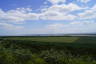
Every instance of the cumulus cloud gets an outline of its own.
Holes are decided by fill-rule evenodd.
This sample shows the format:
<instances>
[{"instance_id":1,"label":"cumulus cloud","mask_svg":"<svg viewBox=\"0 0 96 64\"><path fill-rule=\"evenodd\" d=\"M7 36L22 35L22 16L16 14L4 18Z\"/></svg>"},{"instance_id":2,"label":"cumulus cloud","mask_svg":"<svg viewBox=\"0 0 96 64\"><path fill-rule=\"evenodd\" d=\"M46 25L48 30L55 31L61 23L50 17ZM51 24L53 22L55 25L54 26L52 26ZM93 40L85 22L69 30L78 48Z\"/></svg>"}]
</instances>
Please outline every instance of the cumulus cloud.
<instances>
[{"instance_id":1,"label":"cumulus cloud","mask_svg":"<svg viewBox=\"0 0 96 64\"><path fill-rule=\"evenodd\" d=\"M59 12L54 12L56 11L52 12L54 11L48 11L44 12L42 15L41 13L40 19L44 20L72 20L76 18L76 16L71 14L63 14ZM69 18L70 18L71 19L69 19Z\"/></svg>"},{"instance_id":2,"label":"cumulus cloud","mask_svg":"<svg viewBox=\"0 0 96 64\"><path fill-rule=\"evenodd\" d=\"M0 10L0 20L2 21L14 23L24 23L25 21L32 20L64 20L71 21L69 20L73 21L77 19L82 19L87 18L85 19L90 18L91 20L93 16L95 18L96 13L95 15L94 12L91 11L95 10L96 6L92 7L92 8L87 10L86 8L81 7L78 5L74 3L65 4L63 3L62 4L58 5L60 4L56 4L49 6L50 7L40 9L40 12L39 13L33 12L32 8L18 8L14 10L10 10L6 11L6 12L1 9ZM49 0L49 1L54 3L64 2L67 0ZM77 11L81 11L84 10L86 11L74 14L70 14L73 12Z\"/></svg>"},{"instance_id":3,"label":"cumulus cloud","mask_svg":"<svg viewBox=\"0 0 96 64\"><path fill-rule=\"evenodd\" d=\"M31 8L18 8L15 10L10 10L6 12L4 12L1 8L0 13L0 19L4 21L8 21L16 23L21 22L23 22L27 20L41 20L39 19L44 20L68 20L69 17L71 21L72 20L75 19L76 16L75 15L69 14L69 12L78 10L83 9L78 6L74 4L71 3L67 5L64 4L60 5L52 5L51 7L44 9L46 10L40 13L33 13Z\"/></svg>"},{"instance_id":4,"label":"cumulus cloud","mask_svg":"<svg viewBox=\"0 0 96 64\"><path fill-rule=\"evenodd\" d=\"M48 31L50 33L66 33L64 34L69 33L95 33L96 31L93 30L96 30L95 26L96 28L96 22L94 21L82 21L84 22L78 21L74 21L72 22L71 22L67 24L56 23L52 24L46 26L46 31Z\"/></svg>"},{"instance_id":5,"label":"cumulus cloud","mask_svg":"<svg viewBox=\"0 0 96 64\"><path fill-rule=\"evenodd\" d=\"M88 9L88 8L81 7L75 3L64 4L65 1L66 3L66 0L47 0L52 3L54 4L50 6L49 7L40 9L39 13L33 12L32 8L18 8L14 10L2 11L4 10L0 9L0 21L2 21L14 23L24 23L25 21L32 20L64 20L71 21L69 20L75 21L77 19L83 20L86 19L92 19L96 17L96 10L95 12L96 8L96 5L95 5L91 8ZM73 14L71 14L75 12L76 11L83 11L85 12L81 12ZM87 2L90 0L78 0L84 2L86 1ZM57 4L61 2L62 2L62 4Z\"/></svg>"},{"instance_id":6,"label":"cumulus cloud","mask_svg":"<svg viewBox=\"0 0 96 64\"><path fill-rule=\"evenodd\" d=\"M18 8L15 10L10 10L6 12L4 12L1 8L0 13L0 20L5 21L13 22L14 23L18 23L28 20L37 20L38 19L38 15L35 13L31 13L32 9L30 8Z\"/></svg>"},{"instance_id":7,"label":"cumulus cloud","mask_svg":"<svg viewBox=\"0 0 96 64\"><path fill-rule=\"evenodd\" d=\"M91 0L77 0L83 3L87 3Z\"/></svg>"},{"instance_id":8,"label":"cumulus cloud","mask_svg":"<svg viewBox=\"0 0 96 64\"><path fill-rule=\"evenodd\" d=\"M47 0L51 3L54 4L65 3L67 1L65 0Z\"/></svg>"},{"instance_id":9,"label":"cumulus cloud","mask_svg":"<svg viewBox=\"0 0 96 64\"><path fill-rule=\"evenodd\" d=\"M96 28L96 22L94 21L73 21L66 24L67 23L56 23L48 24L45 26L44 26L41 28L38 27L37 29L30 29L25 33L32 34L63 34L76 33L95 33L96 31L95 32Z\"/></svg>"},{"instance_id":10,"label":"cumulus cloud","mask_svg":"<svg viewBox=\"0 0 96 64\"><path fill-rule=\"evenodd\" d=\"M78 14L78 16L81 18L79 19L86 20L92 20L96 19L96 6L95 4L92 8L88 9L83 12Z\"/></svg>"},{"instance_id":11,"label":"cumulus cloud","mask_svg":"<svg viewBox=\"0 0 96 64\"><path fill-rule=\"evenodd\" d=\"M18 30L16 31L20 30L25 29L25 32L28 33L27 30L27 29L23 28L25 27L20 25L22 22L22 24L26 22L34 20L34 21L36 20L43 21L41 20L61 21L68 21L71 23L65 24L58 23L56 24L52 24L45 26L45 27L32 30L30 28L28 31L31 33L37 33L35 32L39 33L37 32L44 33L74 33L76 32L81 33L90 32L96 30L95 28L96 22L93 20L96 20L96 5L95 5L91 7L82 7L75 3L71 3L73 2L66 4L64 3L68 0L48 0L48 1L53 4L50 6L45 7L47 6L43 7L45 8L40 8L39 12L33 12L33 9L31 8L19 8L5 11L2 9L0 9L0 28L3 28L7 30L12 30L10 31L15 30L13 31ZM90 1L91 0L78 0L79 2L86 3ZM17 25L14 25L15 24Z\"/></svg>"},{"instance_id":12,"label":"cumulus cloud","mask_svg":"<svg viewBox=\"0 0 96 64\"><path fill-rule=\"evenodd\" d=\"M47 8L41 13L40 18L41 19L46 20L73 20L77 17L74 15L69 13L71 12L83 9L84 8L79 7L79 6L72 3L71 3L69 4L65 5L67 4L57 5L52 5L51 7ZM70 18L71 19L69 19L69 18Z\"/></svg>"},{"instance_id":13,"label":"cumulus cloud","mask_svg":"<svg viewBox=\"0 0 96 64\"><path fill-rule=\"evenodd\" d=\"M24 29L24 27L22 26L18 26L6 23L0 23L0 28L2 28L6 30L10 30L14 32L15 31Z\"/></svg>"}]
</instances>

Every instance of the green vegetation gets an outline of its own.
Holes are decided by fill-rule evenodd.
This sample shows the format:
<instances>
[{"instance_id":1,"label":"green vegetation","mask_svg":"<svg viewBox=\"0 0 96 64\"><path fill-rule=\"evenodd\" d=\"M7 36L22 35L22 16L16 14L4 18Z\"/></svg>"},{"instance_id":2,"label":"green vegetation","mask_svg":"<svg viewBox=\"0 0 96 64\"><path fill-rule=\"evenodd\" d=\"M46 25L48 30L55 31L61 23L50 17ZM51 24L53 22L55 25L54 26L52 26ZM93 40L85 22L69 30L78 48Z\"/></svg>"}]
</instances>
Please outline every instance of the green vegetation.
<instances>
[{"instance_id":1,"label":"green vegetation","mask_svg":"<svg viewBox=\"0 0 96 64\"><path fill-rule=\"evenodd\" d=\"M0 37L0 64L96 64L96 37Z\"/></svg>"},{"instance_id":2,"label":"green vegetation","mask_svg":"<svg viewBox=\"0 0 96 64\"><path fill-rule=\"evenodd\" d=\"M24 37L13 37L15 38L11 37L7 39L18 40L29 40L33 41L46 42L67 42L65 43L69 42L73 42L77 40L79 38L77 37L26 37L28 38Z\"/></svg>"}]
</instances>

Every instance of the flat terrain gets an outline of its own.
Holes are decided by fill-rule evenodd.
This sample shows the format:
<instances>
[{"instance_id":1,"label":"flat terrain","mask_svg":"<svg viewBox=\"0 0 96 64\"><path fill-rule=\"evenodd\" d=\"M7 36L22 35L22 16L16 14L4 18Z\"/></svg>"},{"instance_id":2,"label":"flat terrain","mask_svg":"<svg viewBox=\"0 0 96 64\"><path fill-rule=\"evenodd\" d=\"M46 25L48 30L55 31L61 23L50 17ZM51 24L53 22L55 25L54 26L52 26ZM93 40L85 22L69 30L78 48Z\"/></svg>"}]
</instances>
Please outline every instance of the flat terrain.
<instances>
[{"instance_id":1,"label":"flat terrain","mask_svg":"<svg viewBox=\"0 0 96 64\"><path fill-rule=\"evenodd\" d=\"M65 47L63 46L76 47L80 47L78 48L82 47L86 48L84 47L91 48L96 48L96 37L94 36L95 37L91 36L41 36L43 37L39 36L25 36L21 37L23 36L19 37L1 37L1 40L3 38L4 40L8 40L13 41L14 44L14 41L18 43L18 41L23 44L26 44L24 43L31 45L31 44L35 46L35 45L38 46L36 45L40 46L42 45L53 46L61 46Z\"/></svg>"},{"instance_id":2,"label":"flat terrain","mask_svg":"<svg viewBox=\"0 0 96 64\"><path fill-rule=\"evenodd\" d=\"M46 42L63 42L70 43L74 42L80 38L78 37L9 37L6 39L17 40L29 40L33 41Z\"/></svg>"},{"instance_id":3,"label":"flat terrain","mask_svg":"<svg viewBox=\"0 0 96 64\"><path fill-rule=\"evenodd\" d=\"M45 36L39 37L38 36L34 37L28 37L24 36L26 37L3 37L3 39L16 40L26 40L31 41L44 42L56 42L60 43L58 42L71 43L77 43L75 42L80 43L96 43L96 37L92 37L88 36L90 37L86 36L85 37L81 36L70 36L72 37L68 36L47 36L49 37Z\"/></svg>"}]
</instances>

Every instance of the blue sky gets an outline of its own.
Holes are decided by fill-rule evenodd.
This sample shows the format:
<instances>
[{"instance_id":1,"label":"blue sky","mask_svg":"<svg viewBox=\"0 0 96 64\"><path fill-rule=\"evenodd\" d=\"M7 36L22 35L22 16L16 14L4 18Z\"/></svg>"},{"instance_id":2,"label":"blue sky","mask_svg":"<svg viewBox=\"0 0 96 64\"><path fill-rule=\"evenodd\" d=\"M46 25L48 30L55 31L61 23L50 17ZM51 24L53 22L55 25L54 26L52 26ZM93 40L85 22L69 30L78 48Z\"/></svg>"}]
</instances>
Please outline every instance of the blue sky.
<instances>
[{"instance_id":1,"label":"blue sky","mask_svg":"<svg viewBox=\"0 0 96 64\"><path fill-rule=\"evenodd\" d=\"M0 0L0 35L12 35L29 34L57 34L76 33L96 33L96 0Z\"/></svg>"}]
</instances>

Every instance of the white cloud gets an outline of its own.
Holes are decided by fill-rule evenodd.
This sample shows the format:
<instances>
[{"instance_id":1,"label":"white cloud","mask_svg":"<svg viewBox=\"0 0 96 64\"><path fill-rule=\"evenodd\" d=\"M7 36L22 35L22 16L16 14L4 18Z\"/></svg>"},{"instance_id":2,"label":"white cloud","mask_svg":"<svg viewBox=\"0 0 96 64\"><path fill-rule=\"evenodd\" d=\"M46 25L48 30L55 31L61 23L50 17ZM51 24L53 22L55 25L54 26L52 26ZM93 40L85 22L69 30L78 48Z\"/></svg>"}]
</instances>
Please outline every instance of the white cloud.
<instances>
[{"instance_id":1,"label":"white cloud","mask_svg":"<svg viewBox=\"0 0 96 64\"><path fill-rule=\"evenodd\" d=\"M30 8L17 8L16 10L12 10L6 11L6 12L1 9L0 12L0 20L7 22L16 23L20 24L18 23L24 23L25 21L32 20L70 20L68 21L73 20L74 20L78 18L76 15L70 13L78 10L81 10L86 9L79 6L78 5L73 3L68 3L70 4L60 4L62 5L57 4L50 6L51 7L41 9L39 13L32 12L34 11ZM60 1L60 2L63 0L56 0L57 3L58 2ZM54 1L55 1L55 0L51 0Z\"/></svg>"},{"instance_id":2,"label":"white cloud","mask_svg":"<svg viewBox=\"0 0 96 64\"><path fill-rule=\"evenodd\" d=\"M91 0L77 0L83 3L87 3Z\"/></svg>"},{"instance_id":3,"label":"white cloud","mask_svg":"<svg viewBox=\"0 0 96 64\"><path fill-rule=\"evenodd\" d=\"M37 9L39 10L38 14L37 12L33 12L33 9L31 8L18 8L14 10L11 10L5 11L2 9L0 9L0 28L4 28L3 29L11 31L12 34L12 31L19 33L19 31L22 35L22 32L27 33L39 33L37 32L42 33L78 33L93 32L96 30L96 22L92 20L96 20L96 5L94 5L94 6L90 8L91 7L80 7L78 4L74 3L70 3L66 4L64 3L68 0L47 0L51 3L53 4L51 6L47 6L46 8L46 6L43 8ZM35 29L24 28L25 27L20 24L28 21L31 20L29 21L36 20L41 20L39 21L46 20L50 20L48 21L52 20L50 21L56 20L61 21L61 19L64 23L64 21L68 21L71 23L65 24L57 23L48 25L41 28L36 28L38 29L34 28ZM79 2L86 3L90 1L91 0L78 0ZM25 29L25 31L23 30ZM60 3L62 4L59 4ZM81 20L83 21L80 21Z\"/></svg>"},{"instance_id":4,"label":"white cloud","mask_svg":"<svg viewBox=\"0 0 96 64\"><path fill-rule=\"evenodd\" d=\"M48 11L44 12L44 13L40 15L40 19L44 20L73 20L77 17L75 15L67 14L63 13L63 14L59 12L54 12L56 11L52 12L54 11ZM70 18L71 19L69 19L69 18Z\"/></svg>"},{"instance_id":5,"label":"white cloud","mask_svg":"<svg viewBox=\"0 0 96 64\"><path fill-rule=\"evenodd\" d=\"M51 30L61 28L65 25L63 24L58 23L54 24L50 24L46 27L49 29L53 29Z\"/></svg>"},{"instance_id":6,"label":"white cloud","mask_svg":"<svg viewBox=\"0 0 96 64\"><path fill-rule=\"evenodd\" d=\"M94 21L73 21L66 24L67 23L55 23L49 24L45 26L41 27L43 28L31 29L27 29L29 30L25 33L30 34L58 34L62 33L60 34L74 33L95 33L96 31L95 32L96 28L96 22Z\"/></svg>"},{"instance_id":7,"label":"white cloud","mask_svg":"<svg viewBox=\"0 0 96 64\"><path fill-rule=\"evenodd\" d=\"M72 14L69 13L74 11L84 9L80 7L79 6L72 3L69 4L65 5L67 4L57 5L52 5L51 7L44 9L40 16L40 19L46 20L75 20L76 16ZM71 19L69 19L69 18L70 18Z\"/></svg>"},{"instance_id":8,"label":"white cloud","mask_svg":"<svg viewBox=\"0 0 96 64\"><path fill-rule=\"evenodd\" d=\"M24 27L23 26L19 26L6 23L0 23L0 28L2 28L6 30L10 30L14 32L15 31L24 29Z\"/></svg>"},{"instance_id":9,"label":"white cloud","mask_svg":"<svg viewBox=\"0 0 96 64\"><path fill-rule=\"evenodd\" d=\"M38 13L34 13L30 12L33 11L29 8L18 8L15 10L10 10L6 12L5 12L2 10L0 10L0 20L5 21L13 22L14 23L18 23L23 22L27 20L37 20L39 15L36 14Z\"/></svg>"},{"instance_id":10,"label":"white cloud","mask_svg":"<svg viewBox=\"0 0 96 64\"><path fill-rule=\"evenodd\" d=\"M96 6L95 4L92 8L88 9L83 12L78 14L78 16L79 16L81 20L92 20L96 19Z\"/></svg>"},{"instance_id":11,"label":"white cloud","mask_svg":"<svg viewBox=\"0 0 96 64\"><path fill-rule=\"evenodd\" d=\"M15 34L19 35L18 34L22 35L26 34L24 35L29 34L29 35L32 34L58 34L62 33L60 34L74 33L95 33L96 31L95 32L96 28L96 22L94 21L73 21L66 24L67 23L56 23L48 24L42 27L43 28L39 27L36 29L37 28L32 29L31 27L29 28L25 28L21 26L17 26L19 27L15 26L15 27L12 25L8 24L0 23L0 28L1 26L4 27L4 29L6 29L10 30L10 33Z\"/></svg>"},{"instance_id":12,"label":"white cloud","mask_svg":"<svg viewBox=\"0 0 96 64\"><path fill-rule=\"evenodd\" d=\"M78 5L74 3L64 4L65 1L66 3L66 0L48 0L53 4L55 5L49 6L51 7L41 9L39 13L32 12L34 11L30 8L18 8L14 10L12 10L6 11L6 12L1 9L0 10L0 22L6 22L4 23L8 22L15 23L21 24L19 23L24 23L25 21L32 20L62 20L66 21L64 20L71 21L69 20L74 21L76 21L76 19L81 20L91 20L96 19L96 5L95 5L91 8L88 9L87 7L87 9L79 6ZM85 10L84 12L80 12L75 14L71 14L72 12L77 11L82 11ZM62 4L58 5L60 4L57 4L62 2L63 4ZM79 1L82 1L83 2L83 0L81 0ZM84 1L86 1L88 0L85 0Z\"/></svg>"},{"instance_id":13,"label":"white cloud","mask_svg":"<svg viewBox=\"0 0 96 64\"><path fill-rule=\"evenodd\" d=\"M46 11L58 11L62 13L67 12L76 11L77 10L81 10L85 8L82 8L79 6L75 4L71 3L70 4L66 4L56 5L52 5L51 7L43 9Z\"/></svg>"},{"instance_id":14,"label":"white cloud","mask_svg":"<svg viewBox=\"0 0 96 64\"><path fill-rule=\"evenodd\" d=\"M96 11L96 3L91 9L95 11Z\"/></svg>"},{"instance_id":15,"label":"white cloud","mask_svg":"<svg viewBox=\"0 0 96 64\"><path fill-rule=\"evenodd\" d=\"M47 0L51 3L54 4L65 3L67 1L65 0Z\"/></svg>"},{"instance_id":16,"label":"white cloud","mask_svg":"<svg viewBox=\"0 0 96 64\"><path fill-rule=\"evenodd\" d=\"M66 33L64 34L69 33L95 33L96 31L93 30L96 30L95 26L96 28L96 22L94 21L82 21L84 22L78 21L74 21L72 22L71 22L67 24L62 24L58 23L60 24L56 23L58 24L54 23L56 24L51 24L46 27L46 30L50 33L64 33L62 34Z\"/></svg>"}]
</instances>

